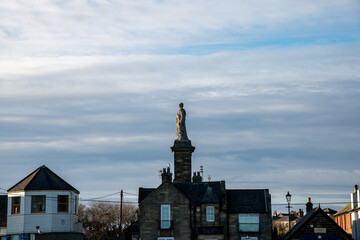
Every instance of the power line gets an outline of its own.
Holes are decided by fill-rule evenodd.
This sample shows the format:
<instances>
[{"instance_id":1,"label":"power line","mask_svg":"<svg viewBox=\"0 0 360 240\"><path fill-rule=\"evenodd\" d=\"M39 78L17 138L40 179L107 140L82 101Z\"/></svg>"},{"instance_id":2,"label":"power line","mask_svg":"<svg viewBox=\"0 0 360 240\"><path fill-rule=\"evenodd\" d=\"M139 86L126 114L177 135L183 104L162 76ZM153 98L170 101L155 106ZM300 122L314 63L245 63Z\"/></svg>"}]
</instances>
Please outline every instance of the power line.
<instances>
[{"instance_id":1,"label":"power line","mask_svg":"<svg viewBox=\"0 0 360 240\"><path fill-rule=\"evenodd\" d=\"M111 196L116 195L120 193L120 191L118 192L107 195L99 197L92 198L88 199L83 199L86 200L95 200L101 198L105 198Z\"/></svg>"}]
</instances>

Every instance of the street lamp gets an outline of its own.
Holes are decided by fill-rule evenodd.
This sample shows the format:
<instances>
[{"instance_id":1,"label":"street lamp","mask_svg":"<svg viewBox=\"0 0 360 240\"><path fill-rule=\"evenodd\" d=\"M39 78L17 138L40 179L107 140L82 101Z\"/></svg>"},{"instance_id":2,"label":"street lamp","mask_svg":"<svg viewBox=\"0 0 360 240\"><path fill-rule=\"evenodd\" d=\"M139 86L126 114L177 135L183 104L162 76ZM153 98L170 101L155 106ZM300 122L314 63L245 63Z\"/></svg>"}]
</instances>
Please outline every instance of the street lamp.
<instances>
[{"instance_id":1,"label":"street lamp","mask_svg":"<svg viewBox=\"0 0 360 240\"><path fill-rule=\"evenodd\" d=\"M291 199L291 194L289 192L288 190L288 193L286 195L286 199L288 203L287 209L288 207L289 222L289 233L290 231L290 227L291 229L290 224L290 207L291 209L290 205Z\"/></svg>"}]
</instances>

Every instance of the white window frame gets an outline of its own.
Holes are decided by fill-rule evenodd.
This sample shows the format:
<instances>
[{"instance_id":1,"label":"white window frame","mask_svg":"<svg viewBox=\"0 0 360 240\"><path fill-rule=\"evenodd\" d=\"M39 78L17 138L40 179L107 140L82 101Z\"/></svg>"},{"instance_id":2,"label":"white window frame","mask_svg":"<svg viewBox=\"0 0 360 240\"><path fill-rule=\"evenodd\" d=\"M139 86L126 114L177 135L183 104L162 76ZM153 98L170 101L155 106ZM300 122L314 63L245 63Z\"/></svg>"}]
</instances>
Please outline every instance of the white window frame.
<instances>
[{"instance_id":1,"label":"white window frame","mask_svg":"<svg viewBox=\"0 0 360 240\"><path fill-rule=\"evenodd\" d=\"M239 214L238 216L239 228L239 232L259 232L260 228L260 215L258 214Z\"/></svg>"},{"instance_id":2,"label":"white window frame","mask_svg":"<svg viewBox=\"0 0 360 240\"><path fill-rule=\"evenodd\" d=\"M206 206L206 221L209 222L214 222L215 220L215 210L214 206Z\"/></svg>"},{"instance_id":3,"label":"white window frame","mask_svg":"<svg viewBox=\"0 0 360 240\"><path fill-rule=\"evenodd\" d=\"M160 228L163 229L170 229L171 227L171 208L170 204L162 204L160 208Z\"/></svg>"}]
</instances>

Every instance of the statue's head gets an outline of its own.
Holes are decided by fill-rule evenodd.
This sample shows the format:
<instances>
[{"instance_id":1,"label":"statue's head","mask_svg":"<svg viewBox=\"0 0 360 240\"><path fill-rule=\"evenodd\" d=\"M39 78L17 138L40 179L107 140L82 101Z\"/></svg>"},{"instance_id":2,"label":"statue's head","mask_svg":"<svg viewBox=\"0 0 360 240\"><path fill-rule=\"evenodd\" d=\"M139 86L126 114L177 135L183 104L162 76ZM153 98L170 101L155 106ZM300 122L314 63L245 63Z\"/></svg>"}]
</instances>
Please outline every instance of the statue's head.
<instances>
[{"instance_id":1,"label":"statue's head","mask_svg":"<svg viewBox=\"0 0 360 240\"><path fill-rule=\"evenodd\" d=\"M179 105L180 108L183 108L183 105L185 104L181 103Z\"/></svg>"}]
</instances>

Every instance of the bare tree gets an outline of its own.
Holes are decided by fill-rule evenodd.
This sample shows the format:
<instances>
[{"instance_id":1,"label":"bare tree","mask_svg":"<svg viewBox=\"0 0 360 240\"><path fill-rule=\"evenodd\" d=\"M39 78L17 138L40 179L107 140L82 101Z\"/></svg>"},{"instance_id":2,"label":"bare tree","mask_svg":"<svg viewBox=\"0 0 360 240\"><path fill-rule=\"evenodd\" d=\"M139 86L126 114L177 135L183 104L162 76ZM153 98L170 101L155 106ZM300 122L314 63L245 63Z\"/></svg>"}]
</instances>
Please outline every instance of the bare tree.
<instances>
[{"instance_id":1,"label":"bare tree","mask_svg":"<svg viewBox=\"0 0 360 240\"><path fill-rule=\"evenodd\" d=\"M119 237L120 232L119 225L120 210L118 204L114 204L101 202L93 202L86 206L84 205L79 205L79 219L83 224L86 231L86 234L89 240L113 240ZM122 229L124 229L137 219L136 207L134 205L123 203L122 220Z\"/></svg>"}]
</instances>

